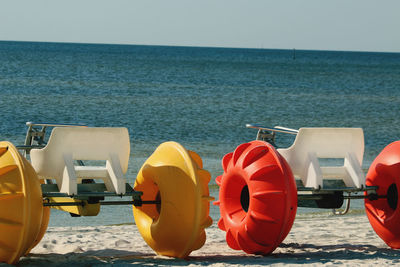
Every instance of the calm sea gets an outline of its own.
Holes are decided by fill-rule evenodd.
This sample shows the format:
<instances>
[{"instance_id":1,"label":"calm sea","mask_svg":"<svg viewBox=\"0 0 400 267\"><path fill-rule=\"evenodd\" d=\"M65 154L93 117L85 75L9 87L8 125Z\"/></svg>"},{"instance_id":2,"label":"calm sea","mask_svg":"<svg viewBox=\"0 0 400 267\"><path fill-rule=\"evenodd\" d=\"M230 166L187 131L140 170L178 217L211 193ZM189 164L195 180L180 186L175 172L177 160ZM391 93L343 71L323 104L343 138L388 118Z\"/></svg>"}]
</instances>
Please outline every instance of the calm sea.
<instances>
[{"instance_id":1,"label":"calm sea","mask_svg":"<svg viewBox=\"0 0 400 267\"><path fill-rule=\"evenodd\" d=\"M211 189L212 195L218 196L214 180L222 172L220 161L223 155L234 150L238 144L255 139L256 130L244 128L246 123L258 123L267 126L279 125L294 128L309 126L336 127L363 127L365 136L365 152L363 168L367 169L374 158L388 143L400 139L400 53L377 53L282 50L111 45L13 42L0 42L0 140L8 140L16 144L23 144L27 121L42 122L78 123L92 126L122 126L128 128L131 136L131 158L128 174L129 182L133 183L137 172L145 160L161 142L172 140L179 142L189 149L199 153L212 176ZM130 206L103 208L99 216L92 218L71 218L63 212L52 212L51 226L113 224L133 222ZM278 141L283 147L289 145L292 139L283 135ZM218 210L212 207L211 212L214 219L218 218Z\"/></svg>"}]
</instances>

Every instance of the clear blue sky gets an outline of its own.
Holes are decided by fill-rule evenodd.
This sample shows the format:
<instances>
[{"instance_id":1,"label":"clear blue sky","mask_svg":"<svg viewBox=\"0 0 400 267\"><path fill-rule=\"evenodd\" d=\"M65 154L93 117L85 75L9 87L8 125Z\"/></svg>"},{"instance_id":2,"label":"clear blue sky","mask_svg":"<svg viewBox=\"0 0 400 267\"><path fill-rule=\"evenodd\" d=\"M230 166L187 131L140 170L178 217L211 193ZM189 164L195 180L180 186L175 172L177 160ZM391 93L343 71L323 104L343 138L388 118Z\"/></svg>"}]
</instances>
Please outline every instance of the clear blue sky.
<instances>
[{"instance_id":1,"label":"clear blue sky","mask_svg":"<svg viewBox=\"0 0 400 267\"><path fill-rule=\"evenodd\" d=\"M103 43L163 45L232 47L300 49L370 51L400 52L400 0L263 0L111 0L68 0L0 0L0 40Z\"/></svg>"}]
</instances>

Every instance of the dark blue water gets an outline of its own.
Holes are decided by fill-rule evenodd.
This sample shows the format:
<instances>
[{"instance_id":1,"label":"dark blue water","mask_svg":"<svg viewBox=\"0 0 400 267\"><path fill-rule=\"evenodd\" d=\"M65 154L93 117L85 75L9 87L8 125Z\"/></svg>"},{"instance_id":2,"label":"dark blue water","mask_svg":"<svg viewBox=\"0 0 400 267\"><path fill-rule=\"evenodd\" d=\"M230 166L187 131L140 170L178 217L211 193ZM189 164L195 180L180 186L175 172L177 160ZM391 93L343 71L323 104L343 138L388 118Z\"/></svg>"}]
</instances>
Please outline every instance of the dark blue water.
<instances>
[{"instance_id":1,"label":"dark blue water","mask_svg":"<svg viewBox=\"0 0 400 267\"><path fill-rule=\"evenodd\" d=\"M363 168L367 168L376 155L390 142L400 139L400 53L378 53L310 51L273 50L111 45L7 42L0 42L0 139L20 144L24 139L26 121L45 122L80 123L92 126L123 126L128 128L131 135L132 153L128 175L131 183L144 161L161 142L173 140L200 154L213 178L221 174L220 159L239 144L255 138L256 130L244 128L246 123L258 123L268 126L280 125L293 128L309 126L340 127L360 127L364 129L366 145ZM120 219L110 219L105 211L101 215L100 223L114 223L132 221L130 211L122 210ZM290 144L290 138L283 136L279 143L284 146ZM73 220L79 224L87 218ZM215 209L211 212L217 217Z\"/></svg>"}]
</instances>

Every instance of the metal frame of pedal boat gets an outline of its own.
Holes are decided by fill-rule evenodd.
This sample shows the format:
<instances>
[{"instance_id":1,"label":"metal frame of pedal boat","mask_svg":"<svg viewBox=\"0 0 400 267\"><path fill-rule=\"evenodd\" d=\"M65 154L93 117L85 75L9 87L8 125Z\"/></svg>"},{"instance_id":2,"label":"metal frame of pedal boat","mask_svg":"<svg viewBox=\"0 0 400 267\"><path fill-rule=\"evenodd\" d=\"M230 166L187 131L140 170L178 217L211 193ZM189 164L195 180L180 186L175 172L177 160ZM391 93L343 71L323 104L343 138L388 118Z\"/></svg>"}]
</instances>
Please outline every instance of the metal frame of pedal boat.
<instances>
[{"instance_id":1,"label":"metal frame of pedal boat","mask_svg":"<svg viewBox=\"0 0 400 267\"><path fill-rule=\"evenodd\" d=\"M350 199L363 199L376 200L382 198L387 198L387 196L381 196L377 194L378 186L362 186L361 188L351 187L320 188L317 189L307 187L297 184L298 198L298 207L310 207L332 209L333 214L338 215L344 215L350 210ZM258 129L256 140L261 140L269 143L277 148L275 141L277 133L280 133L293 135L297 135L299 131L295 129L288 128L280 126L270 127L266 127L255 124L246 124L246 128L251 128ZM346 199L344 210L338 210L342 205L334 207L330 207L328 201L340 201L340 198L342 203ZM317 201L323 205L327 203L327 207L318 207L309 204L309 200L315 202ZM357 195L357 193L365 193L361 195ZM342 194L346 192L346 195Z\"/></svg>"},{"instance_id":2,"label":"metal frame of pedal boat","mask_svg":"<svg viewBox=\"0 0 400 267\"><path fill-rule=\"evenodd\" d=\"M52 181L47 179L44 184L41 185L43 201L43 206L53 207L60 206L84 206L86 200L88 204L93 204L100 203L100 205L128 205L141 206L144 204L161 204L161 200L142 200L141 197L144 192L136 191L126 182L126 194L119 194L108 192L104 183L96 183L92 180L84 179L82 184L78 184L78 194L74 195L67 195L69 194L59 192L57 185L52 183ZM44 123L27 122L26 124L28 128L24 145L16 146L19 150L24 151L23 155L27 158L30 153L31 149L45 148L46 144L46 131L48 128L59 127L87 127L86 125L72 124ZM61 198L67 197L83 201L79 202L50 202L49 198L60 197ZM132 201L105 201L105 197L117 197L121 198L126 197L132 197ZM78 165L84 166L83 161L77 161Z\"/></svg>"}]
</instances>

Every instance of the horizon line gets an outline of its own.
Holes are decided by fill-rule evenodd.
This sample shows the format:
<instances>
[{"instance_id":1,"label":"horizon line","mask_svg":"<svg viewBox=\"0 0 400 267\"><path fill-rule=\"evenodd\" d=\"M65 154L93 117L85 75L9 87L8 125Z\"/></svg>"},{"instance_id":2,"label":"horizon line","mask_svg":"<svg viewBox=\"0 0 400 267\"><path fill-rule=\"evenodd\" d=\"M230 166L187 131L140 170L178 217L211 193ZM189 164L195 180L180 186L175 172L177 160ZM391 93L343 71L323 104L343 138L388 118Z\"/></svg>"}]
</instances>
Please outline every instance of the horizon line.
<instances>
[{"instance_id":1,"label":"horizon line","mask_svg":"<svg viewBox=\"0 0 400 267\"><path fill-rule=\"evenodd\" d=\"M170 47L195 48L202 48L225 49L243 49L266 50L276 50L299 51L308 51L331 52L342 52L365 53L378 53L399 54L400 51L385 51L363 50L344 50L340 49L336 50L328 49L322 49L300 48L295 47L291 48L276 48L254 47L246 47L214 46L190 45L154 44L115 43L88 42L61 41L43 41L21 40L0 40L0 42L30 43L38 43L61 44L69 44L92 45L102 45L137 46L147 46Z\"/></svg>"}]
</instances>

